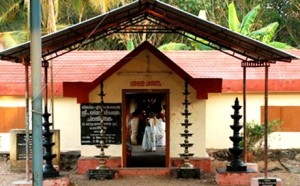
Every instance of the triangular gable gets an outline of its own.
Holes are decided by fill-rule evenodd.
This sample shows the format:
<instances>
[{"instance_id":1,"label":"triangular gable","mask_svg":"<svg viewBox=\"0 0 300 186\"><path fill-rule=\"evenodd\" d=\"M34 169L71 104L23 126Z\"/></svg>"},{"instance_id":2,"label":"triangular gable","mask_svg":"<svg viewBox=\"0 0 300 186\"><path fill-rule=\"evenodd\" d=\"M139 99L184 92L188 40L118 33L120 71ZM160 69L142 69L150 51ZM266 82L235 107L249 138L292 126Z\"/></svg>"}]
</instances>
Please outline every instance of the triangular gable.
<instances>
[{"instance_id":1,"label":"triangular gable","mask_svg":"<svg viewBox=\"0 0 300 186\"><path fill-rule=\"evenodd\" d=\"M77 97L78 102L88 102L88 98L89 92L98 86L103 80L103 82L112 75L138 55L145 50L147 50L181 78L188 81L191 86L197 91L197 99L207 99L207 92L221 92L222 83L221 79L206 78L200 79L202 78L194 78L192 77L180 67L160 51L152 45L149 42L145 41L135 49L107 70L91 83L73 82L63 82L63 88L64 96L69 97Z\"/></svg>"}]
</instances>

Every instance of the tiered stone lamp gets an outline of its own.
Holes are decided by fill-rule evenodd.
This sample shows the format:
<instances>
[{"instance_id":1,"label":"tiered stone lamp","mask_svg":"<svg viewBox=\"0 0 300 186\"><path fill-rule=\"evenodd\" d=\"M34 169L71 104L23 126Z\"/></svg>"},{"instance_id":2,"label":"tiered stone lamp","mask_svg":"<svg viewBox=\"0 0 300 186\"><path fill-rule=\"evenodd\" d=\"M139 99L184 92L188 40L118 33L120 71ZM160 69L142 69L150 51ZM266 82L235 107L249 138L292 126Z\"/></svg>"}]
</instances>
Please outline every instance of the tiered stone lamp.
<instances>
[{"instance_id":1,"label":"tiered stone lamp","mask_svg":"<svg viewBox=\"0 0 300 186\"><path fill-rule=\"evenodd\" d=\"M53 131L52 133L49 128L53 124L49 122L49 116L52 115L48 113L47 108L48 110L47 106L45 106L45 110L43 116L44 120L43 125L44 129L43 134L44 140L43 145L45 149L45 154L44 152L43 158L45 161L45 163L43 171L43 176L46 178L52 177L56 177L60 174L59 173L53 166L52 161L56 156L57 155L52 153L52 147L56 144L52 141Z\"/></svg>"},{"instance_id":2,"label":"tiered stone lamp","mask_svg":"<svg viewBox=\"0 0 300 186\"><path fill-rule=\"evenodd\" d=\"M225 169L229 172L247 171L247 167L245 163L240 159L242 152L243 154L243 149L240 145L240 143L243 138L239 133L240 129L242 129L243 126L239 124L239 120L243 117L239 114L239 109L240 111L241 107L239 104L238 98L236 98L235 101L234 105L232 107L234 110L234 114L230 116L234 121L233 125L230 126L233 131L233 136L230 137L230 139L233 143L233 147L228 149L230 150L229 151L232 156L232 160L230 164L226 166L228 167Z\"/></svg>"},{"instance_id":3,"label":"tiered stone lamp","mask_svg":"<svg viewBox=\"0 0 300 186\"><path fill-rule=\"evenodd\" d=\"M106 132L104 124L104 119L103 121L104 116L104 112L103 108L104 102L104 97L105 95L103 89L103 82L101 82L100 93L99 95L101 100L100 101L100 136L100 140L99 144L96 145L97 148L100 148L100 154L99 159L100 157L99 166L98 165L97 169L108 169L108 167L106 165L106 159L110 157L106 155L105 154L104 149L108 148L108 146L106 143Z\"/></svg>"},{"instance_id":4,"label":"tiered stone lamp","mask_svg":"<svg viewBox=\"0 0 300 186\"><path fill-rule=\"evenodd\" d=\"M247 168L247 166L241 159L241 154L243 153L243 149L240 145L240 141L244 138L240 136L239 132L242 128L243 126L239 124L239 120L243 117L239 114L239 109L240 111L241 107L239 104L238 98L236 98L233 106L232 107L234 110L234 114L230 117L234 120L233 125L230 125L230 127L233 131L233 136L228 137L230 138L230 139L233 143L233 147L228 149L231 155L231 162L225 167L227 168L217 168L216 171L216 181L218 185L237 185L235 186L242 185L250 185L251 179L252 178L257 176L258 172L255 170L251 168Z\"/></svg>"},{"instance_id":5,"label":"tiered stone lamp","mask_svg":"<svg viewBox=\"0 0 300 186\"><path fill-rule=\"evenodd\" d=\"M185 89L183 93L184 97L185 97L183 103L184 107L184 111L182 114L185 118L183 123L180 124L184 127L184 132L180 134L184 139L184 143L181 143L180 146L184 148L184 153L179 154L182 159L183 157L183 164L179 166L178 170L177 171L177 178L186 178L184 179L191 178L200 178L200 169L198 168L194 168L194 166L190 163L190 159L194 154L189 152L189 148L193 146L193 145L194 144L189 142L189 136L190 138L193 134L189 132L188 127L192 125L192 123L190 123L188 118L191 114L188 109L188 107L191 103L188 100L188 96L190 93L188 90L188 81L185 81Z\"/></svg>"},{"instance_id":6,"label":"tiered stone lamp","mask_svg":"<svg viewBox=\"0 0 300 186\"><path fill-rule=\"evenodd\" d=\"M99 93L100 99L100 123L99 144L96 144L96 148L100 148L100 155L95 157L97 157L100 159L99 162L99 166L95 169L90 169L88 173L89 180L90 179L96 179L100 180L109 179L113 179L115 174L115 171L106 166L106 161L109 156L105 155L105 154L104 150L109 147L107 143L106 144L107 138L106 133L106 129L104 125L104 97L105 95L103 91L103 82L101 82L100 89L100 95Z\"/></svg>"},{"instance_id":7,"label":"tiered stone lamp","mask_svg":"<svg viewBox=\"0 0 300 186\"><path fill-rule=\"evenodd\" d=\"M52 154L52 147L56 144L52 142L53 131L52 133L50 130L50 126L52 126L52 123L49 122L49 118L51 114L49 113L48 112L47 101L48 103L48 88L47 84L48 78L48 68L49 64L48 62L44 62L45 74L45 105L43 117L44 118L43 127L44 127L43 134L44 139L43 144L44 149L45 147L45 152L43 156L43 158L45 161L46 162L44 166L43 172L43 176L46 178L52 177L56 177L60 174L59 173L53 166L52 161L56 156L56 154Z\"/></svg>"},{"instance_id":8,"label":"tiered stone lamp","mask_svg":"<svg viewBox=\"0 0 300 186\"><path fill-rule=\"evenodd\" d=\"M183 104L184 106L184 112L181 114L185 117L184 121L185 122L180 124L183 126L184 126L184 132L180 134L183 138L184 136L184 143L180 144L180 146L184 148L184 153L179 154L181 158L182 157L184 161L184 163L179 167L182 169L192 169L193 167L193 166L190 162L190 156L191 158L194 154L189 152L189 148L193 146L193 145L194 144L189 142L189 136L190 138L193 134L189 132L188 127L192 125L193 124L189 122L188 117L192 114L188 111L188 107L191 103L188 100L188 96L190 93L188 90L188 83L189 82L185 81L185 90L183 93L185 97Z\"/></svg>"}]
</instances>

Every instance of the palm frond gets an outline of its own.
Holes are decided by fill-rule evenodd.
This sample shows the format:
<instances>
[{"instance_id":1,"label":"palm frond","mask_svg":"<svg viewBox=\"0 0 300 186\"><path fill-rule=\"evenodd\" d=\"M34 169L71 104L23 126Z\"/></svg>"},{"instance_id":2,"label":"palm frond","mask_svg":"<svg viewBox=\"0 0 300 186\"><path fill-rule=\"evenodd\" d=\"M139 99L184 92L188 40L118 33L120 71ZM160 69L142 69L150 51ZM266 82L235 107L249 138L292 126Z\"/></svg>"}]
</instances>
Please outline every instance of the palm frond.
<instances>
[{"instance_id":1,"label":"palm frond","mask_svg":"<svg viewBox=\"0 0 300 186\"><path fill-rule=\"evenodd\" d=\"M6 22L11 19L13 19L18 11L20 11L20 8L23 7L24 3L24 0L22 0L18 2L11 5L8 9L8 10L3 13L0 17L0 23L2 23Z\"/></svg>"}]
</instances>

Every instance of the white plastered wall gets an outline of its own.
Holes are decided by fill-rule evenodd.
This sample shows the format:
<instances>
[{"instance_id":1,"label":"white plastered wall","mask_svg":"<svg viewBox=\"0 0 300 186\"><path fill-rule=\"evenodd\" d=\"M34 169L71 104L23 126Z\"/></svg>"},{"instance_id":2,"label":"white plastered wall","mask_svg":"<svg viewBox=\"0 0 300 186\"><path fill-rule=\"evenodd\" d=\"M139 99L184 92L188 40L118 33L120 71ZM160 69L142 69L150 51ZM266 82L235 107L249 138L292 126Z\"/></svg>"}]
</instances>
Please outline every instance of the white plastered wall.
<instances>
[{"instance_id":1,"label":"white plastered wall","mask_svg":"<svg viewBox=\"0 0 300 186\"><path fill-rule=\"evenodd\" d=\"M55 98L54 105L54 128L60 130L60 148L62 152L67 151L80 150L81 139L80 136L80 104L78 104L76 98Z\"/></svg>"},{"instance_id":2,"label":"white plastered wall","mask_svg":"<svg viewBox=\"0 0 300 186\"><path fill-rule=\"evenodd\" d=\"M207 103L207 117L206 124L207 128L206 132L207 142L207 148L227 148L232 147L232 143L228 137L233 135L233 131L229 128L233 123L231 116L234 111L231 106L233 105L236 97L238 97L241 106L243 106L242 94L237 94L230 93L226 94L210 94ZM275 132L268 136L270 149L300 148L300 144L298 142L300 138L300 132ZM247 111L246 115L247 122L254 121L260 123L260 107L264 105L264 94L250 94L248 93L246 98L247 100ZM300 106L300 94L273 93L269 93L268 100L268 106ZM240 109L240 114L243 115L243 108ZM243 122L243 118L241 118L240 122L241 126Z\"/></svg>"},{"instance_id":3,"label":"white plastered wall","mask_svg":"<svg viewBox=\"0 0 300 186\"><path fill-rule=\"evenodd\" d=\"M80 150L80 108L77 102L76 98L59 98L55 97L54 100L54 129L60 129L60 137L61 141L60 146L61 151ZM0 96L0 107L25 107L25 98L21 96ZM0 151L9 152L10 150L10 133L9 132L5 133L0 133ZM31 130L31 113L29 113L29 126ZM49 108L50 110L52 106L49 102ZM52 120L52 116L50 116L50 123ZM30 104L29 108L31 111L31 106ZM32 104L30 99L29 103Z\"/></svg>"}]
</instances>

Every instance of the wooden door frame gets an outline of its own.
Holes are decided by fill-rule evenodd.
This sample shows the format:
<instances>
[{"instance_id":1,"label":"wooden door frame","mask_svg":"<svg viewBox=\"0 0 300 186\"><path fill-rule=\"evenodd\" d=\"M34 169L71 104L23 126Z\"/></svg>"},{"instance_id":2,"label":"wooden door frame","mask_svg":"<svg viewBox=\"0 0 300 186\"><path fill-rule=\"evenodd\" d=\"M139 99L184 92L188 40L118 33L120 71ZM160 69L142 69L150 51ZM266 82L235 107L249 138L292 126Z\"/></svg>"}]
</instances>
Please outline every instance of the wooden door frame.
<instances>
[{"instance_id":1,"label":"wooden door frame","mask_svg":"<svg viewBox=\"0 0 300 186\"><path fill-rule=\"evenodd\" d=\"M166 116L165 120L166 124L166 140L165 157L166 155L165 167L171 168L170 167L170 94L170 90L168 89L123 89L122 92L122 157L121 159L122 167L126 167L127 163L126 148L126 137L127 133L126 126L126 118L128 114L128 111L126 103L126 93L150 93L148 94L155 93L161 93L165 95L165 107L166 105L165 112Z\"/></svg>"}]
</instances>

